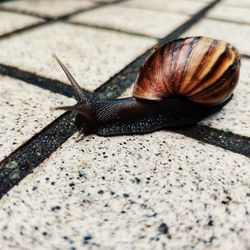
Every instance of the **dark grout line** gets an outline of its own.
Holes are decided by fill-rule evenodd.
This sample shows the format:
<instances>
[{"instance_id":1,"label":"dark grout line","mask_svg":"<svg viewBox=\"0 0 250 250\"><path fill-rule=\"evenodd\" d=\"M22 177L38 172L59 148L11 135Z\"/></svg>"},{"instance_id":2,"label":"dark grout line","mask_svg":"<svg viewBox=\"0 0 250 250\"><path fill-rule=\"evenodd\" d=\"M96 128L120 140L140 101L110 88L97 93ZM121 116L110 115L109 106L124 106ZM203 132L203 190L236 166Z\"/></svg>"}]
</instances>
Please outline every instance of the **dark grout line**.
<instances>
[{"instance_id":1,"label":"dark grout line","mask_svg":"<svg viewBox=\"0 0 250 250\"><path fill-rule=\"evenodd\" d=\"M39 27L42 26L49 24L51 22L42 21L41 22L37 22L39 23L29 25L23 28L17 29L14 31L10 32L0 35L0 40L3 39L5 39L11 37L11 36L19 34Z\"/></svg>"},{"instance_id":2,"label":"dark grout line","mask_svg":"<svg viewBox=\"0 0 250 250\"><path fill-rule=\"evenodd\" d=\"M224 7L231 7L238 8L242 8L246 9L244 8L250 9L250 7L242 6L238 6L236 3L236 5L231 3L231 4L224 1L224 0L220 3L222 3ZM184 0L186 1L190 3L190 1L188 0ZM235 2L237 2L236 0Z\"/></svg>"},{"instance_id":3,"label":"dark grout line","mask_svg":"<svg viewBox=\"0 0 250 250\"><path fill-rule=\"evenodd\" d=\"M0 164L0 198L12 188L13 186L18 184L27 174L31 173L33 169L44 161L48 157L68 139L76 130L73 120L74 114L72 113L66 112L55 120L49 125L34 136L24 144L14 151L9 157L4 159Z\"/></svg>"},{"instance_id":4,"label":"dark grout line","mask_svg":"<svg viewBox=\"0 0 250 250\"><path fill-rule=\"evenodd\" d=\"M0 3L8 2L12 2L17 1L19 0L0 0Z\"/></svg>"},{"instance_id":5,"label":"dark grout line","mask_svg":"<svg viewBox=\"0 0 250 250\"><path fill-rule=\"evenodd\" d=\"M74 96L74 92L69 84L64 83L57 80L54 80L41 76L25 71L22 70L15 67L10 66L2 64L0 64L0 74L2 75L9 76L9 77L24 81L29 84L36 85L34 86L39 86L40 88L48 90L54 93L56 93L64 95L68 97L72 97Z\"/></svg>"},{"instance_id":6,"label":"dark grout line","mask_svg":"<svg viewBox=\"0 0 250 250\"><path fill-rule=\"evenodd\" d=\"M125 34L133 36L135 36L147 38L157 39L158 38L153 36L142 34L144 33L140 33L129 31L127 31L120 29L109 27L107 27L99 25L95 25L87 23L83 23L69 20L64 22L70 24L84 27L88 27L101 30L113 31L113 32Z\"/></svg>"},{"instance_id":7,"label":"dark grout line","mask_svg":"<svg viewBox=\"0 0 250 250\"><path fill-rule=\"evenodd\" d=\"M28 141L13 152L0 163L0 198L10 190L13 186L17 184L36 167L38 166L67 140L71 136L77 131L73 123L74 115L71 113L66 112L33 137ZM248 156L249 150L246 143L246 139L228 132L224 132L201 125L197 125L198 126L177 131L177 132L198 140L230 150ZM97 89L95 92L100 98L116 98L122 94L134 81L138 70L145 60L154 49L150 49L143 54L117 74ZM160 44L176 38L178 37L189 28L203 18L208 10L215 6L219 1L216 0L199 12L189 20L163 39L159 39ZM11 70L17 70L15 77L20 73L20 78L28 80L30 84L34 84L35 79L42 79L41 87L46 86L48 87L52 80L33 75L27 72L26 78L21 76L24 73L15 68ZM62 83L55 81L55 85L58 84L52 91L57 92L59 87L61 89ZM67 88L62 94L66 94L70 95ZM0 68L3 72L4 67L7 67L2 65ZM219 143L218 138L222 138ZM229 142L229 146L225 144ZM8 65L7 70L10 69Z\"/></svg>"},{"instance_id":8,"label":"dark grout line","mask_svg":"<svg viewBox=\"0 0 250 250\"><path fill-rule=\"evenodd\" d=\"M69 18L74 15L76 15L80 13L82 13L96 9L111 5L121 3L119 2L128 1L126 0L118 0L113 2L107 3L109 2L105 3L94 3L96 4L88 8L85 8L79 9L69 14L66 14L56 18L53 19L56 20L64 20Z\"/></svg>"},{"instance_id":9,"label":"dark grout line","mask_svg":"<svg viewBox=\"0 0 250 250\"><path fill-rule=\"evenodd\" d=\"M168 36L162 39L159 39L159 43L160 45L166 43L167 41L175 39L185 32L192 26L199 22L201 19L205 17L207 12L210 10L222 0L214 0L214 1L202 9L194 15L193 15L191 19L190 19L174 31Z\"/></svg>"},{"instance_id":10,"label":"dark grout line","mask_svg":"<svg viewBox=\"0 0 250 250\"><path fill-rule=\"evenodd\" d=\"M50 20L51 18L49 16L45 16L35 13L27 11L22 10L14 9L8 7L2 6L0 4L0 12L14 13L15 14L26 15L27 17L27 15L32 17L39 18L46 20Z\"/></svg>"},{"instance_id":11,"label":"dark grout line","mask_svg":"<svg viewBox=\"0 0 250 250\"><path fill-rule=\"evenodd\" d=\"M38 18L41 18L45 20L62 20L67 18L73 15L79 14L79 13L102 7L115 4L118 4L128 0L115 0L111 2L94 2L94 5L87 8L81 8L71 13L60 16L52 16L42 15L32 11L19 9L14 7L15 8L12 8L4 6L1 5L1 0L0 1L0 11L10 12L13 13L27 15Z\"/></svg>"},{"instance_id":12,"label":"dark grout line","mask_svg":"<svg viewBox=\"0 0 250 250\"><path fill-rule=\"evenodd\" d=\"M241 58L250 59L250 55L242 54L241 53Z\"/></svg>"},{"instance_id":13,"label":"dark grout line","mask_svg":"<svg viewBox=\"0 0 250 250\"><path fill-rule=\"evenodd\" d=\"M175 133L176 132L199 141L219 147L245 156L250 157L250 138L234 134L232 132L228 132L202 125L197 125L195 126L183 129L175 130Z\"/></svg>"}]
</instances>

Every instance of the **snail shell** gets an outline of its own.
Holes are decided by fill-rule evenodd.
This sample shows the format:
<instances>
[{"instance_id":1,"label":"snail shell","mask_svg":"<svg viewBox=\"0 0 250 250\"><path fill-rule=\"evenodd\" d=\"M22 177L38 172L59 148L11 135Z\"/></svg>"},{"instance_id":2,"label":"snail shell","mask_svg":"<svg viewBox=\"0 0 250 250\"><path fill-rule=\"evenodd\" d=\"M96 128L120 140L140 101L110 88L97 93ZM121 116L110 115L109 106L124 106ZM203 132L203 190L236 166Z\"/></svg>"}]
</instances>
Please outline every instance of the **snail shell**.
<instances>
[{"instance_id":1,"label":"snail shell","mask_svg":"<svg viewBox=\"0 0 250 250\"><path fill-rule=\"evenodd\" d=\"M238 81L240 68L240 55L236 48L226 42L206 37L186 37L188 38L178 39L168 43L158 48L148 59L141 69L133 91L133 96L137 98L149 100L161 100L170 96L184 96L188 99L196 103L211 105L222 103L229 98Z\"/></svg>"}]
</instances>

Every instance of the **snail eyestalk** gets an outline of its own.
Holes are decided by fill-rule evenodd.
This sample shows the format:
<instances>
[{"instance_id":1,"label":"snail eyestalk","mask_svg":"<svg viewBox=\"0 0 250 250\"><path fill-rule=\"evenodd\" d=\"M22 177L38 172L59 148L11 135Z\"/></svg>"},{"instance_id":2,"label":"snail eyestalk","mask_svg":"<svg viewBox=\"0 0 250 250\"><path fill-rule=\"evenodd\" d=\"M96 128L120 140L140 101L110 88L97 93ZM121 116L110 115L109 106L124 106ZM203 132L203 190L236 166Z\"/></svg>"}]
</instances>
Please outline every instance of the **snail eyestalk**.
<instances>
[{"instance_id":1,"label":"snail eyestalk","mask_svg":"<svg viewBox=\"0 0 250 250\"><path fill-rule=\"evenodd\" d=\"M66 75L72 86L76 96L77 102L81 102L87 99L87 98L84 92L85 92L79 85L76 81L72 75L66 67L56 55L57 54L52 54L52 57L55 58L58 63Z\"/></svg>"},{"instance_id":2,"label":"snail eyestalk","mask_svg":"<svg viewBox=\"0 0 250 250\"><path fill-rule=\"evenodd\" d=\"M80 106L61 106L59 107L52 107L51 106L50 111L62 110L71 111L81 115L81 116L85 117L86 120L93 120L93 116L91 110L88 109Z\"/></svg>"},{"instance_id":3,"label":"snail eyestalk","mask_svg":"<svg viewBox=\"0 0 250 250\"><path fill-rule=\"evenodd\" d=\"M71 111L76 112L80 112L83 110L80 109L79 111L79 107L75 106L60 106L58 107L51 107L50 109L51 111L62 110Z\"/></svg>"}]
</instances>

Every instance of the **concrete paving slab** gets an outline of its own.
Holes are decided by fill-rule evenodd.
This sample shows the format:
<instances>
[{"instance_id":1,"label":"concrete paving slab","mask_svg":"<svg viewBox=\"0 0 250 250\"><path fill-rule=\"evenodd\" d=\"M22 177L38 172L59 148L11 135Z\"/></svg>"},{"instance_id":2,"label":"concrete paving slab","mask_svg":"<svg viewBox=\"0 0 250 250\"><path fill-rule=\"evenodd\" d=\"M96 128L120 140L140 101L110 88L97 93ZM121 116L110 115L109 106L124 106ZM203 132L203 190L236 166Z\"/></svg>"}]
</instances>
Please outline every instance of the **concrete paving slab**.
<instances>
[{"instance_id":1,"label":"concrete paving slab","mask_svg":"<svg viewBox=\"0 0 250 250\"><path fill-rule=\"evenodd\" d=\"M215 0L196 0L199 2L210 3L214 1ZM185 1L191 2L194 0L187 0Z\"/></svg>"},{"instance_id":2,"label":"concrete paving slab","mask_svg":"<svg viewBox=\"0 0 250 250\"><path fill-rule=\"evenodd\" d=\"M202 35L211 37L227 41L231 43L238 48L241 53L250 55L250 48L249 44L250 43L244 42L249 40L250 36L250 30L248 26L249 25L245 25L230 23L225 23L227 22L212 20L204 19L200 21L200 22L193 26L186 32L182 35L183 37L187 36L191 36Z\"/></svg>"},{"instance_id":3,"label":"concrete paving slab","mask_svg":"<svg viewBox=\"0 0 250 250\"><path fill-rule=\"evenodd\" d=\"M31 25L36 24L43 21L42 19L24 15L20 14L4 12L0 11L0 36L14 31L19 29L24 28Z\"/></svg>"},{"instance_id":4,"label":"concrete paving slab","mask_svg":"<svg viewBox=\"0 0 250 250\"><path fill-rule=\"evenodd\" d=\"M154 37L161 38L165 36L186 21L191 17L182 15L156 12L151 10L141 9L134 9L118 6L109 6L82 13L72 17L70 20L85 24L89 24L98 26L103 27L113 28L124 31L129 32L134 32L136 33Z\"/></svg>"},{"instance_id":5,"label":"concrete paving slab","mask_svg":"<svg viewBox=\"0 0 250 250\"><path fill-rule=\"evenodd\" d=\"M237 7L250 8L250 2L247 0L236 0L238 1L232 0L224 0L223 3L224 5L237 6Z\"/></svg>"},{"instance_id":6,"label":"concrete paving slab","mask_svg":"<svg viewBox=\"0 0 250 250\"><path fill-rule=\"evenodd\" d=\"M187 15L192 15L196 13L206 6L208 4L207 2L203 2L190 0L189 1L185 0L172 1L160 0L153 0L155 1L147 0L132 0L130 1L126 1L120 5L134 8L143 9L153 10L162 12L179 13Z\"/></svg>"},{"instance_id":7,"label":"concrete paving slab","mask_svg":"<svg viewBox=\"0 0 250 250\"><path fill-rule=\"evenodd\" d=\"M67 0L35 0L37 1L29 0L21 0L19 1L12 1L4 3L3 2L0 6L8 7L9 8L15 10L30 12L44 16L53 17L57 17L69 14L80 9L88 8L92 6L96 3L89 1Z\"/></svg>"},{"instance_id":8,"label":"concrete paving slab","mask_svg":"<svg viewBox=\"0 0 250 250\"><path fill-rule=\"evenodd\" d=\"M250 97L249 99L250 93L250 59L242 59L240 79L238 84L234 92L234 96L232 100L219 112L200 122L200 124L206 125L213 128L219 129L225 131L229 131L238 135L250 137ZM133 89L133 85L122 94L120 98L128 97L132 95Z\"/></svg>"},{"instance_id":9,"label":"concrete paving slab","mask_svg":"<svg viewBox=\"0 0 250 250\"><path fill-rule=\"evenodd\" d=\"M84 27L69 24L59 23L40 27L31 31L20 34L7 40L0 41L0 45L1 49L0 58L1 63L17 67L23 70L53 79L56 79L68 83L66 77L53 58L51 57L52 53L56 53L67 66L78 81L81 86L90 90L95 89L121 70L128 64L135 59L145 51L156 43L156 40L149 38L145 38L124 34L120 34L116 32Z\"/></svg>"},{"instance_id":10,"label":"concrete paving slab","mask_svg":"<svg viewBox=\"0 0 250 250\"><path fill-rule=\"evenodd\" d=\"M10 191L0 202L0 214L1 244L4 249L16 248L31 249L80 249L84 247L94 249L206 249L248 249L250 242L250 229L249 218L250 204L249 183L250 171L248 158L209 145L205 145L177 134L165 132L158 132L148 135L105 138L94 136L89 136L79 143L75 143L73 138L67 142L45 162Z\"/></svg>"},{"instance_id":11,"label":"concrete paving slab","mask_svg":"<svg viewBox=\"0 0 250 250\"><path fill-rule=\"evenodd\" d=\"M61 95L52 93L46 90L28 84L22 81L14 79L8 77L0 76L0 121L1 119L0 128L0 161L25 142L56 118L61 113L49 112L49 107L60 105L75 104L75 100L65 97Z\"/></svg>"},{"instance_id":12,"label":"concrete paving slab","mask_svg":"<svg viewBox=\"0 0 250 250\"><path fill-rule=\"evenodd\" d=\"M224 2L222 2L209 11L206 16L209 17L225 20L227 21L240 22L247 24L250 24L250 8L240 8L231 6L227 6L222 3Z\"/></svg>"}]
</instances>

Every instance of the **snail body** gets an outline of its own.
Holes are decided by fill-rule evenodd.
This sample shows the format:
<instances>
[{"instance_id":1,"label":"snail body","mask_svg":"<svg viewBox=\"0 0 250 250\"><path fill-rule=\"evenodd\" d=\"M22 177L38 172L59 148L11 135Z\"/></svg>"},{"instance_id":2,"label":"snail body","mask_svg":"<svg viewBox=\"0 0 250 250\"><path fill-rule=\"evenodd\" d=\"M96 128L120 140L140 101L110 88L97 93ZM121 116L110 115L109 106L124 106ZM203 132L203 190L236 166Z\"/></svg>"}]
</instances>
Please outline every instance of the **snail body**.
<instances>
[{"instance_id":1,"label":"snail body","mask_svg":"<svg viewBox=\"0 0 250 250\"><path fill-rule=\"evenodd\" d=\"M162 128L171 127L180 127L192 125L211 114L218 111L231 99L233 90L237 84L239 76L240 64L240 57L236 48L225 42L206 37L188 37L172 41L156 49L141 68L135 84L132 97L112 100L101 100L81 88L74 79L68 70L56 56L54 56L66 74L72 85L78 102L76 106L57 107L56 109L61 109L73 111L77 113L75 123L81 133L87 134L94 133L104 136L114 135L135 134L148 133Z\"/></svg>"}]
</instances>

